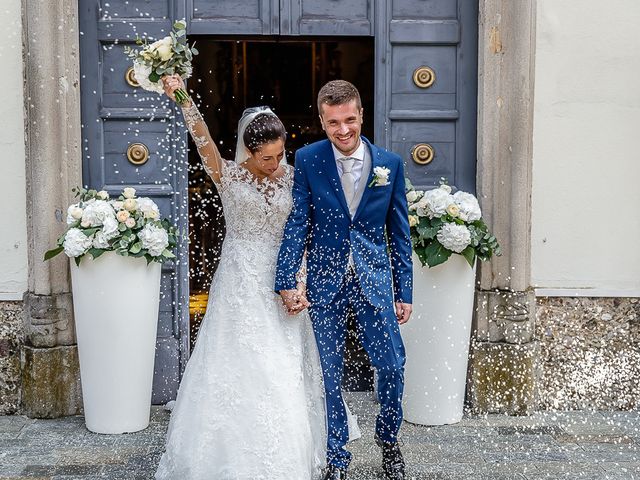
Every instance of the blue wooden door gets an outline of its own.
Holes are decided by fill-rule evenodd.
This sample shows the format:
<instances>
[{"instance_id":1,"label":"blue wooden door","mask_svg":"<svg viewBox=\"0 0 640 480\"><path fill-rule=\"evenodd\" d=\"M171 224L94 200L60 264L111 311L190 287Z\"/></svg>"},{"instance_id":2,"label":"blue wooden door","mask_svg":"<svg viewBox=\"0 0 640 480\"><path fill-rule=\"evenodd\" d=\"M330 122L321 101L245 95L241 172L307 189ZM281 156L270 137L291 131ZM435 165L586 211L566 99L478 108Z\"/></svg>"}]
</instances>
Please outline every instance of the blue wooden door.
<instances>
[{"instance_id":1,"label":"blue wooden door","mask_svg":"<svg viewBox=\"0 0 640 480\"><path fill-rule=\"evenodd\" d=\"M158 38L167 35L178 12L171 0L91 0L79 2L82 112L83 182L93 188L104 189L113 195L119 194L124 186L134 186L139 196L148 196L158 203L162 214L171 218L185 231L187 178L184 172L186 133L176 124L175 107L157 94L143 91L130 84L132 79L128 71L130 64L123 51L124 45L134 45L136 34ZM181 236L177 260L163 265L161 300L159 317L153 395L153 403L161 403L175 397L181 372L188 356L188 310L186 236ZM137 292L123 292L123 295L135 295Z\"/></svg>"},{"instance_id":2,"label":"blue wooden door","mask_svg":"<svg viewBox=\"0 0 640 480\"><path fill-rule=\"evenodd\" d=\"M470 0L392 0L378 2L376 13L376 142L401 155L405 160L407 174L415 185L424 188L435 186L443 176L450 184L467 191L475 192L476 166L477 38L478 2Z\"/></svg>"},{"instance_id":3,"label":"blue wooden door","mask_svg":"<svg viewBox=\"0 0 640 480\"><path fill-rule=\"evenodd\" d=\"M440 176L464 190L475 191L475 175L477 44L477 2L464 0L90 0L79 2L81 34L80 53L83 135L83 180L86 185L118 194L124 186L134 186L140 194L154 198L164 214L179 224L182 234L177 261L164 265L153 393L153 403L161 403L174 398L189 354L189 331L187 175L186 134L174 105L157 94L143 91L132 84L123 47L134 43L136 35L157 38L167 35L174 20L186 18L190 35L263 36L375 36L375 142L400 154L405 160L408 174L416 186L425 187L436 185Z\"/></svg>"}]
</instances>

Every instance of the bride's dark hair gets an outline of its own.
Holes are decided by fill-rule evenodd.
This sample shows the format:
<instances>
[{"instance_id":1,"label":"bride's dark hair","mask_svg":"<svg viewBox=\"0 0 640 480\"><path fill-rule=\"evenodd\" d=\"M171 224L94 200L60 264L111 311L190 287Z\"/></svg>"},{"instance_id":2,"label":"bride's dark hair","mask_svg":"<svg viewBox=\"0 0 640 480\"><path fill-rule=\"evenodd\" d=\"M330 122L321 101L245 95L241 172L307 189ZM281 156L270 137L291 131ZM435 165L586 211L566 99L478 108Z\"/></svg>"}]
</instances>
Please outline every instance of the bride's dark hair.
<instances>
[{"instance_id":1,"label":"bride's dark hair","mask_svg":"<svg viewBox=\"0 0 640 480\"><path fill-rule=\"evenodd\" d=\"M284 126L278 117L272 114L263 113L256 116L247 126L244 132L243 137L244 144L251 153L255 153L261 145L281 139L284 141L286 140L286 131Z\"/></svg>"}]
</instances>

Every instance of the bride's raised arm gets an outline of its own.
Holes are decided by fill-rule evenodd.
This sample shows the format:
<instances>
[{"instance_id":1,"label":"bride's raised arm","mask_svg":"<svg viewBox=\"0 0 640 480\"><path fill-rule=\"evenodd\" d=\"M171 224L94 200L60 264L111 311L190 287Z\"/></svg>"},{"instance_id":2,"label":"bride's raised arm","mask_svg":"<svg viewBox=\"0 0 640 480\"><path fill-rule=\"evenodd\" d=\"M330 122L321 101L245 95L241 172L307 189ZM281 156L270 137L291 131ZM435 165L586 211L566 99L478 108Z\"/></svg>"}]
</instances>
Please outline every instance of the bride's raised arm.
<instances>
[{"instance_id":1,"label":"bride's raised arm","mask_svg":"<svg viewBox=\"0 0 640 480\"><path fill-rule=\"evenodd\" d=\"M223 160L217 147L211 136L207 126L195 103L191 99L181 105L182 111L186 125L196 146L205 170L215 182L219 184L222 172ZM185 89L183 80L177 75L167 76L163 78L164 90L168 97L175 101L174 91L180 88Z\"/></svg>"}]
</instances>

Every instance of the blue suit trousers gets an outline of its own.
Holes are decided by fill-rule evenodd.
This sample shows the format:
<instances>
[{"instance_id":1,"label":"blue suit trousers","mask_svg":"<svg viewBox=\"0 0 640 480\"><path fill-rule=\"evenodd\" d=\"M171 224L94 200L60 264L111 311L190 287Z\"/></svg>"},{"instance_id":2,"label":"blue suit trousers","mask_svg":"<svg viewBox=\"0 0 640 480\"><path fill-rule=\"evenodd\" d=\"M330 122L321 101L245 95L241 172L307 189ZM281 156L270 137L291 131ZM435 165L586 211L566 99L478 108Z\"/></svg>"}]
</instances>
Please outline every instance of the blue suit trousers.
<instances>
[{"instance_id":1,"label":"blue suit trousers","mask_svg":"<svg viewBox=\"0 0 640 480\"><path fill-rule=\"evenodd\" d=\"M347 468L352 455L344 448L349 438L346 413L341 393L348 310L353 310L356 317L356 329L360 340L378 374L378 397L381 407L376 423L376 433L384 441L395 442L402 422L402 409L401 404L404 381L405 349L401 337L393 303L381 308L374 308L365 297L354 273L350 271L345 277L337 294L330 304L322 306L311 306L309 310L320 355L325 387L328 431L327 444L327 462L341 468Z\"/></svg>"}]
</instances>

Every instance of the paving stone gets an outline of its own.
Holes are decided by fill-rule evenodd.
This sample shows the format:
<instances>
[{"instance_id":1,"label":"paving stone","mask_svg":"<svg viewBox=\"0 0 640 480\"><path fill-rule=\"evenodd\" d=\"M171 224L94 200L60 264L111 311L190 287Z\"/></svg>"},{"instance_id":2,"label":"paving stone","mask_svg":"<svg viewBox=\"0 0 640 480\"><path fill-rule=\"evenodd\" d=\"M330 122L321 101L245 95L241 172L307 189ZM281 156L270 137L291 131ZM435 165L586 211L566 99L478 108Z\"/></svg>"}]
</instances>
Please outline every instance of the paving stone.
<instances>
[{"instance_id":1,"label":"paving stone","mask_svg":"<svg viewBox=\"0 0 640 480\"><path fill-rule=\"evenodd\" d=\"M408 464L407 479L481 480L587 479L640 480L640 432L636 431L640 422L640 412L543 412L527 417L512 417L501 415L466 417L459 424L440 426L403 425L400 437ZM170 413L161 408L152 408L150 427L141 432L119 435L102 435L89 432L85 427L83 418L77 416L54 420L31 420L24 417L0 417L0 480L7 479L87 480L152 479L164 446ZM354 414L358 415L363 438L348 445L354 456L349 478L356 480L372 480L382 478L380 449L373 442L375 415L379 407L369 394L348 394L347 399Z\"/></svg>"}]
</instances>

